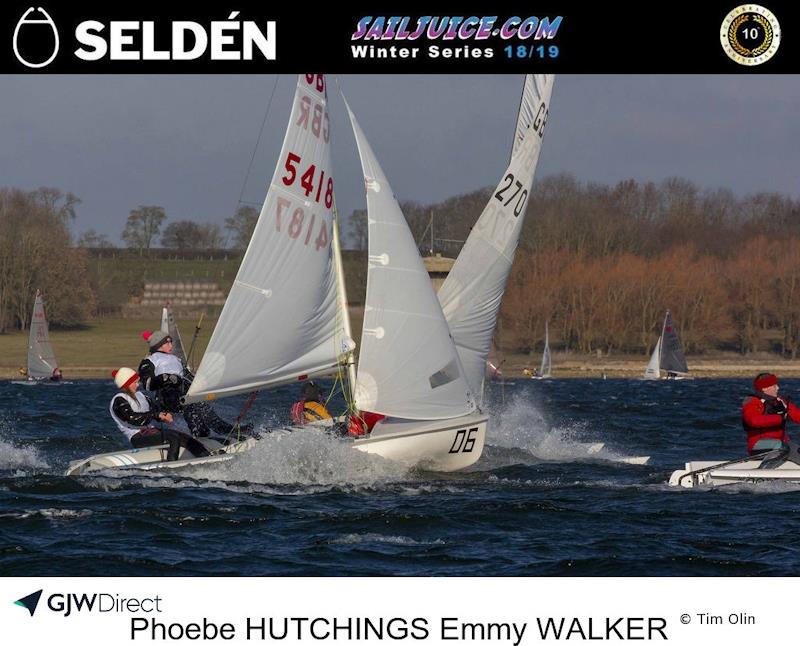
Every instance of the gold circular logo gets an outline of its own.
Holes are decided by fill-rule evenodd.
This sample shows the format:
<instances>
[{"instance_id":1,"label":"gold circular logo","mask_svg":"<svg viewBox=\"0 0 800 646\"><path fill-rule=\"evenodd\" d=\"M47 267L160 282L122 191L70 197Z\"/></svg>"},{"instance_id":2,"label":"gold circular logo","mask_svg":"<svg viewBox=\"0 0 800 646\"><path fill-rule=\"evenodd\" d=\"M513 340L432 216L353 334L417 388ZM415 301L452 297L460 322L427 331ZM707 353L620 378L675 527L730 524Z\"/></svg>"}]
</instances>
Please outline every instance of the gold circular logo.
<instances>
[{"instance_id":1,"label":"gold circular logo","mask_svg":"<svg viewBox=\"0 0 800 646\"><path fill-rule=\"evenodd\" d=\"M720 31L720 38L723 49L730 58L739 64L751 66L762 64L770 59L776 52L779 46L781 37L780 25L774 14L762 6L753 4L737 6L724 18Z\"/></svg>"}]
</instances>

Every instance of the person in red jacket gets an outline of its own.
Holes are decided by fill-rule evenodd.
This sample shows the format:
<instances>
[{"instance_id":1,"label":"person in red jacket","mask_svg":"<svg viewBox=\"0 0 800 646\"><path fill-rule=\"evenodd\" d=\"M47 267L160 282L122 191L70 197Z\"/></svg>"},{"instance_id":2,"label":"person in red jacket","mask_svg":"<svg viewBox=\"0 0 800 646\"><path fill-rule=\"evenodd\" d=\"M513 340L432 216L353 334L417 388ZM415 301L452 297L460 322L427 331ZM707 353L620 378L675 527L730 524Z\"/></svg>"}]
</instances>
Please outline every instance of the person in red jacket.
<instances>
[{"instance_id":1,"label":"person in red jacket","mask_svg":"<svg viewBox=\"0 0 800 646\"><path fill-rule=\"evenodd\" d=\"M742 423L747 436L748 453L755 455L779 449L782 451L777 463L771 459L768 464L762 463L762 467L774 467L788 460L800 464L800 447L791 442L786 429L787 418L796 423L800 423L800 409L784 398L778 396L779 387L777 377L770 373L759 373L753 382L755 393L744 400L742 408Z\"/></svg>"}]
</instances>

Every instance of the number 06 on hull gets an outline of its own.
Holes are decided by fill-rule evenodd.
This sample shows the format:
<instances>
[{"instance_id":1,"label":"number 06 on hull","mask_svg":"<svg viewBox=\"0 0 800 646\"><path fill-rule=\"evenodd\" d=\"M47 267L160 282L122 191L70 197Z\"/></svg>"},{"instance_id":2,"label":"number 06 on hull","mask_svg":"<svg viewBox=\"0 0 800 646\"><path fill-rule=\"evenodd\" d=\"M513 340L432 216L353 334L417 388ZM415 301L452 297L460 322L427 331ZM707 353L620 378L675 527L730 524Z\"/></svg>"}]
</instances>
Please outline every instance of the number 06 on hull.
<instances>
[{"instance_id":1,"label":"number 06 on hull","mask_svg":"<svg viewBox=\"0 0 800 646\"><path fill-rule=\"evenodd\" d=\"M369 437L355 440L354 447L367 453L376 454L391 460L415 465L424 470L449 472L463 469L472 465L480 458L484 446L488 423L487 415L477 413L458 418L423 422L404 420L384 420L376 425Z\"/></svg>"}]
</instances>

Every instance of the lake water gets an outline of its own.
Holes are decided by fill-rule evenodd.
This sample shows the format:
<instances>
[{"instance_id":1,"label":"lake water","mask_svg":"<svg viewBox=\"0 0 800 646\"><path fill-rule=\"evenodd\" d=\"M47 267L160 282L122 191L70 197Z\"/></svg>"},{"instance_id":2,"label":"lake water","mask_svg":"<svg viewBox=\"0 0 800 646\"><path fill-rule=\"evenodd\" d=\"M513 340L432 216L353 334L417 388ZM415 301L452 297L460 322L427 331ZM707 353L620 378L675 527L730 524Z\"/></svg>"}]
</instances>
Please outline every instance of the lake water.
<instances>
[{"instance_id":1,"label":"lake water","mask_svg":"<svg viewBox=\"0 0 800 646\"><path fill-rule=\"evenodd\" d=\"M115 391L111 381L77 382L73 385L24 387L0 381L0 573L7 576L100 575L591 575L795 575L800 569L800 486L791 484L737 485L717 489L677 490L665 485L670 473L689 459L737 458L745 450L738 409L750 389L747 378L652 383L632 380L551 380L493 384L489 393L490 428L483 458L468 472L445 474L422 473L352 449L344 442L317 432L267 435L255 450L230 462L164 475L122 473L70 479L61 475L70 460L126 446L108 415L108 401ZM265 429L280 426L295 392L288 388L260 394L248 418ZM226 416L235 416L244 399L222 401L217 408ZM800 390L799 380L784 380L782 392L790 396ZM646 467L626 463L625 457L651 455Z\"/></svg>"}]
</instances>

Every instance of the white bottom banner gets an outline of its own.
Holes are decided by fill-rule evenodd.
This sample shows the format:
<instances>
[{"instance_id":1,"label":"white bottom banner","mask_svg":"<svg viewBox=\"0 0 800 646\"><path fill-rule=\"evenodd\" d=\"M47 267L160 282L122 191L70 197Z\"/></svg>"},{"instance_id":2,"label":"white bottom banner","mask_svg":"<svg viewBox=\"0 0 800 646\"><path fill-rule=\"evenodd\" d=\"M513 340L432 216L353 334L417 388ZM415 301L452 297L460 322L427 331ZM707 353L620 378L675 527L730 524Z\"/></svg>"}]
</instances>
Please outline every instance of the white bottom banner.
<instances>
[{"instance_id":1,"label":"white bottom banner","mask_svg":"<svg viewBox=\"0 0 800 646\"><path fill-rule=\"evenodd\" d=\"M489 642L510 646L530 646L538 643L647 641L661 644L795 644L794 615L798 586L796 579L708 578L6 578L0 580L0 619L4 644L113 645L127 643L241 643L323 644L328 642L468 645Z\"/></svg>"}]
</instances>

